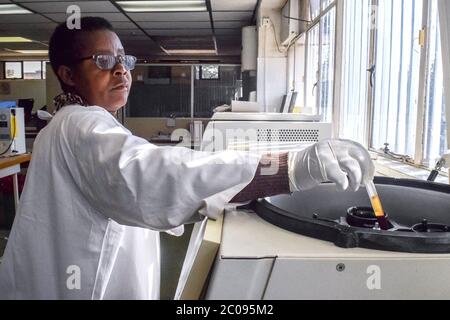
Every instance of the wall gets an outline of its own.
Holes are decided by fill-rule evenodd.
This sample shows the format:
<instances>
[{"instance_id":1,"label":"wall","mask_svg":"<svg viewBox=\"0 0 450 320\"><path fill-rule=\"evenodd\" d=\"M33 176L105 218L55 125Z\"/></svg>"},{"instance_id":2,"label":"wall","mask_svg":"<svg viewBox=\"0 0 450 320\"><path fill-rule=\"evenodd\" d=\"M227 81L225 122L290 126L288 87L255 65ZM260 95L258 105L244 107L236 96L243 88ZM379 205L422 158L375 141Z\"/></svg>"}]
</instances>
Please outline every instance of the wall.
<instances>
[{"instance_id":1,"label":"wall","mask_svg":"<svg viewBox=\"0 0 450 320\"><path fill-rule=\"evenodd\" d=\"M62 92L58 79L52 69L49 63L47 63L46 72L46 103L48 107L48 110L51 114L54 110L53 99L59 94Z\"/></svg>"},{"instance_id":2,"label":"wall","mask_svg":"<svg viewBox=\"0 0 450 320\"><path fill-rule=\"evenodd\" d=\"M169 135L176 129L183 129L190 130L190 124L193 119L187 118L176 118L176 122L175 127L167 127L167 118L126 118L125 121L124 126L130 130L134 135L141 137L148 140L160 133L165 135ZM203 121L203 127L205 128L210 119L200 119L196 118L195 121Z\"/></svg>"},{"instance_id":3,"label":"wall","mask_svg":"<svg viewBox=\"0 0 450 320\"><path fill-rule=\"evenodd\" d=\"M167 118L126 118L124 124L133 134L148 140L159 133L166 134L170 135L175 129L179 128L183 128L189 130L189 124L191 119L186 118L182 118L176 119L176 127L166 127Z\"/></svg>"},{"instance_id":4,"label":"wall","mask_svg":"<svg viewBox=\"0 0 450 320\"><path fill-rule=\"evenodd\" d=\"M46 80L0 80L0 84L5 82L10 84L11 92L7 95L0 94L0 100L17 100L23 98L34 98L34 111L40 108L46 104Z\"/></svg>"},{"instance_id":5,"label":"wall","mask_svg":"<svg viewBox=\"0 0 450 320\"><path fill-rule=\"evenodd\" d=\"M287 92L287 52L279 52L277 45L277 39L280 46L281 9L285 1L269 0L263 0L257 12L258 40L258 55L257 96L257 100L264 109L260 111L273 112L279 112L283 97ZM273 24L273 26L262 27L262 18L269 17Z\"/></svg>"}]
</instances>

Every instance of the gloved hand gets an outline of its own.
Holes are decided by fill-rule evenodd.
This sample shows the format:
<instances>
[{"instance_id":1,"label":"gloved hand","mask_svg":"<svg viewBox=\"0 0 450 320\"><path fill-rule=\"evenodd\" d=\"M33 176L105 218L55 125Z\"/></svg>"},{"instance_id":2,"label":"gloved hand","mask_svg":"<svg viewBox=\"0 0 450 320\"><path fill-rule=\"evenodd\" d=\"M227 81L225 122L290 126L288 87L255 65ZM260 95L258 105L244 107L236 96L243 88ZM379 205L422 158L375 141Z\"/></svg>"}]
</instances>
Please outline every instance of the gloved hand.
<instances>
[{"instance_id":1,"label":"gloved hand","mask_svg":"<svg viewBox=\"0 0 450 320\"><path fill-rule=\"evenodd\" d=\"M289 152L288 159L289 176L291 191L306 190L311 189L319 185L320 183L330 181L336 183L338 190L345 190L349 188L356 192L362 184L373 180L375 170L374 165L366 148L356 142L348 140L324 140L313 145L301 151L295 152Z\"/></svg>"}]
</instances>

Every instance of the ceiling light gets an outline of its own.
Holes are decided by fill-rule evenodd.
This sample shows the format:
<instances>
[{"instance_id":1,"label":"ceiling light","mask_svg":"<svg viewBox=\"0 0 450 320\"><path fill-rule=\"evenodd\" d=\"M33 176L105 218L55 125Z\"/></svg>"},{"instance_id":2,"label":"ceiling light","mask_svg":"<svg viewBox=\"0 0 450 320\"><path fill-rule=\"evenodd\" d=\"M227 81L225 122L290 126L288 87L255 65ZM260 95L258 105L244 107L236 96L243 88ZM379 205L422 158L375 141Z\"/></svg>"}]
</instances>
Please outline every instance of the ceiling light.
<instances>
[{"instance_id":1,"label":"ceiling light","mask_svg":"<svg viewBox=\"0 0 450 320\"><path fill-rule=\"evenodd\" d=\"M18 50L6 49L5 47L5 50L12 52L24 54L33 54L46 55L48 54L48 50Z\"/></svg>"},{"instance_id":2,"label":"ceiling light","mask_svg":"<svg viewBox=\"0 0 450 320\"><path fill-rule=\"evenodd\" d=\"M0 43L5 43L22 42L33 42L33 40L21 37L0 37Z\"/></svg>"},{"instance_id":3,"label":"ceiling light","mask_svg":"<svg viewBox=\"0 0 450 320\"><path fill-rule=\"evenodd\" d=\"M166 0L164 1L117 1L116 3L121 6L124 11L129 12L169 12L192 11L207 11L205 0Z\"/></svg>"},{"instance_id":4,"label":"ceiling light","mask_svg":"<svg viewBox=\"0 0 450 320\"><path fill-rule=\"evenodd\" d=\"M30 11L15 4L0 4L0 14L31 14L34 13Z\"/></svg>"},{"instance_id":5,"label":"ceiling light","mask_svg":"<svg viewBox=\"0 0 450 320\"><path fill-rule=\"evenodd\" d=\"M170 54L181 55L198 55L213 54L213 55L217 54L216 50L212 49L165 49L166 52Z\"/></svg>"}]
</instances>

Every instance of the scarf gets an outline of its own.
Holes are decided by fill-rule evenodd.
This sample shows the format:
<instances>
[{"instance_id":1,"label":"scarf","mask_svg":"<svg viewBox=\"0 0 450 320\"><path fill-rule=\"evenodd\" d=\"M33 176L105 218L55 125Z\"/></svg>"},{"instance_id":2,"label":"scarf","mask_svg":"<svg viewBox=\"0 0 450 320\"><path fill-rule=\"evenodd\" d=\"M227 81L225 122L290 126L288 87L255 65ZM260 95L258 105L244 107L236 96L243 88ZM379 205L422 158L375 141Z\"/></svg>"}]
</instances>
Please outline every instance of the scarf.
<instances>
[{"instance_id":1,"label":"scarf","mask_svg":"<svg viewBox=\"0 0 450 320\"><path fill-rule=\"evenodd\" d=\"M74 93L67 92L63 92L55 97L53 101L55 108L55 113L65 106L69 105L78 104L83 106L87 106L87 105L80 96Z\"/></svg>"}]
</instances>

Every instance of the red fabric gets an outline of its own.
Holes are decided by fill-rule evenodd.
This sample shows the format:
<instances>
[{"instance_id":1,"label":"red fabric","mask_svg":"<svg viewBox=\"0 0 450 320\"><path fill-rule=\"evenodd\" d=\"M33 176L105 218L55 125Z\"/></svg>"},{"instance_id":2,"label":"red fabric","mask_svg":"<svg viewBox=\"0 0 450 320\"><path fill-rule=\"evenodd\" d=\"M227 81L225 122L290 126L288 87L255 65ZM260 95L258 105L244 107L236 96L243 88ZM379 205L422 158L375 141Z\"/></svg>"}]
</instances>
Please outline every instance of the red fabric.
<instances>
[{"instance_id":1,"label":"red fabric","mask_svg":"<svg viewBox=\"0 0 450 320\"><path fill-rule=\"evenodd\" d=\"M290 190L288 172L288 153L281 153L279 154L264 155L261 160L253 180L238 194L230 201L236 203L244 202L281 194L289 194ZM274 167L274 171L270 169Z\"/></svg>"},{"instance_id":2,"label":"red fabric","mask_svg":"<svg viewBox=\"0 0 450 320\"><path fill-rule=\"evenodd\" d=\"M0 181L0 192L3 193L8 194L12 194L14 189L13 188L13 176L6 176L8 177L1 178ZM25 181L26 176L22 174L18 174L19 193L22 192Z\"/></svg>"}]
</instances>

